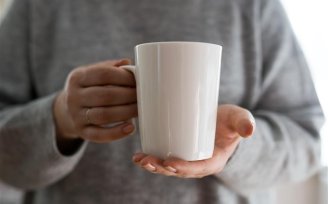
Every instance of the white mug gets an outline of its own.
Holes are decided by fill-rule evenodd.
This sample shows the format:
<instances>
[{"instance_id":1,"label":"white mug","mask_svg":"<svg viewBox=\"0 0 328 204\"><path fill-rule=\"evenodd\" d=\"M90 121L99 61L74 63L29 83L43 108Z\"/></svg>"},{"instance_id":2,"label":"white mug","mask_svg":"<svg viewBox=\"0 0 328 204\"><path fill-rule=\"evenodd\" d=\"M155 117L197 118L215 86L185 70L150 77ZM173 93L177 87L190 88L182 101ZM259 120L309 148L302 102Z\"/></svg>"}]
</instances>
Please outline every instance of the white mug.
<instances>
[{"instance_id":1,"label":"white mug","mask_svg":"<svg viewBox=\"0 0 328 204\"><path fill-rule=\"evenodd\" d=\"M137 45L135 48L135 66L121 66L130 71L135 75L137 91L139 126L141 141L142 151L147 154L153 155L163 159L170 157L175 157L188 161L201 160L211 158L213 154L216 126L218 99L222 48L220 45L196 42L156 42Z\"/></svg>"}]
</instances>

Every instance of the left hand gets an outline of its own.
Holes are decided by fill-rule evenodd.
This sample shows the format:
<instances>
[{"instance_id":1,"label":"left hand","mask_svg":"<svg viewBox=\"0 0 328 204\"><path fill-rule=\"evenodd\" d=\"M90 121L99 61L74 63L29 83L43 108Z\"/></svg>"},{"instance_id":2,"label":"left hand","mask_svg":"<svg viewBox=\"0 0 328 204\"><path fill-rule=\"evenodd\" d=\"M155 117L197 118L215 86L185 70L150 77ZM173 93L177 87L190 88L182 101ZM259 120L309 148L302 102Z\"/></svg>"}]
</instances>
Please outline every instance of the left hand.
<instances>
[{"instance_id":1,"label":"left hand","mask_svg":"<svg viewBox=\"0 0 328 204\"><path fill-rule=\"evenodd\" d=\"M152 173L156 173L168 176L174 176L184 178L200 178L221 172L225 166L228 160L234 152L240 141L243 137L246 138L251 136L255 129L255 121L251 113L247 110L235 105L222 105L218 107L217 120L215 143L215 146L212 158L196 161L186 161L176 158L170 158L165 161L154 156L148 155L141 153L136 153L133 157L134 163L144 169Z\"/></svg>"}]
</instances>

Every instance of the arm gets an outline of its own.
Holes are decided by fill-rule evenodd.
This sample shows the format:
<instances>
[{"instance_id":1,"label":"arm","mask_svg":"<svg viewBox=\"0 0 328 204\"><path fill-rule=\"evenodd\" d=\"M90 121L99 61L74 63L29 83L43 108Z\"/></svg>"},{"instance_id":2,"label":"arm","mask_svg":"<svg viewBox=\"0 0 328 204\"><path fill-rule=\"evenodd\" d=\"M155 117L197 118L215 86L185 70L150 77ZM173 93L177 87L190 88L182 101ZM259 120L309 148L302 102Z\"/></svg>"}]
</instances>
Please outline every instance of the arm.
<instances>
[{"instance_id":1,"label":"arm","mask_svg":"<svg viewBox=\"0 0 328 204\"><path fill-rule=\"evenodd\" d=\"M40 188L58 181L73 170L83 153L85 146L84 140L100 143L109 142L128 136L133 132L134 127L129 120L137 115L135 81L131 73L118 67L131 63L127 59L107 61L74 69L67 78L64 89L57 94L39 98L37 93L34 89L30 71L29 54L29 32L29 17L27 0L16 0L13 5L11 10L0 29L0 57L0 81L4 84L0 85L0 179L14 186L26 189ZM103 126L120 121L127 121L113 127Z\"/></svg>"},{"instance_id":2,"label":"arm","mask_svg":"<svg viewBox=\"0 0 328 204\"><path fill-rule=\"evenodd\" d=\"M281 5L275 0L266 1L262 9L261 21L262 37L263 69L261 83L262 94L257 105L252 111L256 119L257 126L257 130L251 139L242 141L228 164L219 177L235 190L241 193L246 194L255 189L259 189L268 188L283 182L292 182L299 181L306 178L316 172L320 166L320 141L319 130L323 123L323 114L317 98L312 79L303 55L297 43Z\"/></svg>"},{"instance_id":3,"label":"arm","mask_svg":"<svg viewBox=\"0 0 328 204\"><path fill-rule=\"evenodd\" d=\"M9 184L15 186L25 189L37 188L54 182L66 175L73 169L83 152L82 148L70 155L64 155L59 152L55 140L55 127L53 118L52 109L55 94L35 100L36 96L31 78L31 74L29 71L29 22L28 1L22 0L14 1L8 14L0 26L0 133L0 179Z\"/></svg>"},{"instance_id":4,"label":"arm","mask_svg":"<svg viewBox=\"0 0 328 204\"><path fill-rule=\"evenodd\" d=\"M280 5L277 0L268 0L263 8L263 13L261 17L263 54L264 62L261 83L261 96L255 108L251 110L256 122L256 129L254 133L255 125L251 116L248 111L238 106L228 105L219 106L215 147L213 157L207 160L189 162L173 158L164 161L152 156L139 153L133 157L133 161L139 166L151 172L171 176L187 178L200 178L210 175L214 175L240 194L245 195L253 191L271 187L282 182L290 182L304 179L317 171L320 166L320 145L319 130L323 122L323 115L306 63ZM247 137L253 135L247 139L241 139L241 136Z\"/></svg>"}]
</instances>

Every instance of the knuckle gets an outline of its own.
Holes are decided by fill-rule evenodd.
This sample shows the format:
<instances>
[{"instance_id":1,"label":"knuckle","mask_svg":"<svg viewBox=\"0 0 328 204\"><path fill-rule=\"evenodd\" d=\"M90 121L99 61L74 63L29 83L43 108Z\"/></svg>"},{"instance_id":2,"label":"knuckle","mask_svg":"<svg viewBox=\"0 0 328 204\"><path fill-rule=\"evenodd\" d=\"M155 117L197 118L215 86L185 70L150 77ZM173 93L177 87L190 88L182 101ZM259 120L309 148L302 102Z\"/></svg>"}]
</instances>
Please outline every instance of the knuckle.
<instances>
[{"instance_id":1,"label":"knuckle","mask_svg":"<svg viewBox=\"0 0 328 204\"><path fill-rule=\"evenodd\" d=\"M68 108L68 113L69 111L72 115L74 113L77 108L78 106L79 108L79 102L77 94L75 90L69 89L70 90L66 90L66 93L65 102Z\"/></svg>"},{"instance_id":2,"label":"knuckle","mask_svg":"<svg viewBox=\"0 0 328 204\"><path fill-rule=\"evenodd\" d=\"M101 111L97 109L98 110L94 110L95 120L96 121L101 122L99 123L104 123L109 122L110 118L109 119L110 114L108 114L108 111Z\"/></svg>"},{"instance_id":3,"label":"knuckle","mask_svg":"<svg viewBox=\"0 0 328 204\"><path fill-rule=\"evenodd\" d=\"M77 114L77 105L75 103L75 97L72 96L72 92L68 91L67 90L63 96L63 104L64 110L67 114L67 115L72 122L73 124L77 121L73 118L77 118L75 117Z\"/></svg>"},{"instance_id":4,"label":"knuckle","mask_svg":"<svg viewBox=\"0 0 328 204\"><path fill-rule=\"evenodd\" d=\"M78 82L80 79L82 75L82 68L79 68L75 69L71 72L70 73L68 76L67 83L70 86L75 86Z\"/></svg>"},{"instance_id":5,"label":"knuckle","mask_svg":"<svg viewBox=\"0 0 328 204\"><path fill-rule=\"evenodd\" d=\"M68 89L66 92L66 100L67 104L70 104L73 100L74 102L75 97L75 93L74 90Z\"/></svg>"}]
</instances>

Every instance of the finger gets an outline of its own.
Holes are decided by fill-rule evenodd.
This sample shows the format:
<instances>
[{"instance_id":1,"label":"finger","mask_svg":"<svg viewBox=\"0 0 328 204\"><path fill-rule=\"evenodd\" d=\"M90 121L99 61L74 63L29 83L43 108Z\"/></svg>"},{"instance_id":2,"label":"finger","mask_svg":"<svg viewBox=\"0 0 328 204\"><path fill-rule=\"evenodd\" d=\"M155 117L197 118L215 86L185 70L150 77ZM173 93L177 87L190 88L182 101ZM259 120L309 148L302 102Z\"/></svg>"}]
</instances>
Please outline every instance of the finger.
<instances>
[{"instance_id":1,"label":"finger","mask_svg":"<svg viewBox=\"0 0 328 204\"><path fill-rule=\"evenodd\" d=\"M163 164L163 160L158 158L158 157L153 156L149 155L146 155L136 164L150 172L155 173L157 173L168 176L173 176L176 174L172 172L171 172L164 168Z\"/></svg>"},{"instance_id":2,"label":"finger","mask_svg":"<svg viewBox=\"0 0 328 204\"><path fill-rule=\"evenodd\" d=\"M237 132L240 136L244 137L248 137L252 135L255 129L255 122L254 118L251 113L247 110L238 106L234 105L221 105L219 108L219 125L226 125L233 132Z\"/></svg>"},{"instance_id":3,"label":"finger","mask_svg":"<svg viewBox=\"0 0 328 204\"><path fill-rule=\"evenodd\" d=\"M218 160L214 157L206 160L192 161L186 161L176 158L171 158L163 162L163 167L164 165L165 169L171 172L176 174L177 176L185 178L198 178L209 175L213 173L218 170L219 166L219 163L215 160Z\"/></svg>"},{"instance_id":4,"label":"finger","mask_svg":"<svg viewBox=\"0 0 328 204\"><path fill-rule=\"evenodd\" d=\"M123 105L127 104L136 103L137 99L136 92L136 88L117 86L91 86L93 87L89 87L81 89L79 98L81 98L80 102L81 106L86 107L97 107L101 106L118 105Z\"/></svg>"},{"instance_id":5,"label":"finger","mask_svg":"<svg viewBox=\"0 0 328 204\"><path fill-rule=\"evenodd\" d=\"M133 162L137 163L143 159L143 158L147 156L146 154L142 153L135 153L132 159L133 161Z\"/></svg>"},{"instance_id":6,"label":"finger","mask_svg":"<svg viewBox=\"0 0 328 204\"><path fill-rule=\"evenodd\" d=\"M107 67L107 68L112 67L114 67L112 66L117 67L125 65L129 65L131 64L131 60L127 58L124 58L122 59L107 60L103 61L93 64L87 65L86 67L94 68L99 67Z\"/></svg>"},{"instance_id":7,"label":"finger","mask_svg":"<svg viewBox=\"0 0 328 204\"><path fill-rule=\"evenodd\" d=\"M135 128L132 123L123 123L123 124L110 128L104 128L96 126L89 126L83 129L81 137L83 138L83 139L98 143L105 143L110 142L129 136L129 134L133 132L134 128Z\"/></svg>"},{"instance_id":8,"label":"finger","mask_svg":"<svg viewBox=\"0 0 328 204\"><path fill-rule=\"evenodd\" d=\"M118 69L116 65L117 64L125 64L127 63L123 61L121 61L114 64L112 62L108 63L104 62L82 68L76 71L76 75L78 75L79 76L74 78L78 78L78 85L82 87L94 86L113 85L126 86L135 87L135 79L132 73L124 69Z\"/></svg>"},{"instance_id":9,"label":"finger","mask_svg":"<svg viewBox=\"0 0 328 204\"><path fill-rule=\"evenodd\" d=\"M119 106L103 107L97 107L89 109L88 116L88 122L92 124L93 125L104 125L109 124L114 122L125 121L135 117L138 115L137 104L130 104L126 105ZM84 112L86 111L82 109L83 113ZM91 125L86 123L85 123L87 125Z\"/></svg>"},{"instance_id":10,"label":"finger","mask_svg":"<svg viewBox=\"0 0 328 204\"><path fill-rule=\"evenodd\" d=\"M132 64L132 60L127 58L123 58L125 59L122 59L118 62L114 64L117 68L118 67L125 65L131 65Z\"/></svg>"}]
</instances>

